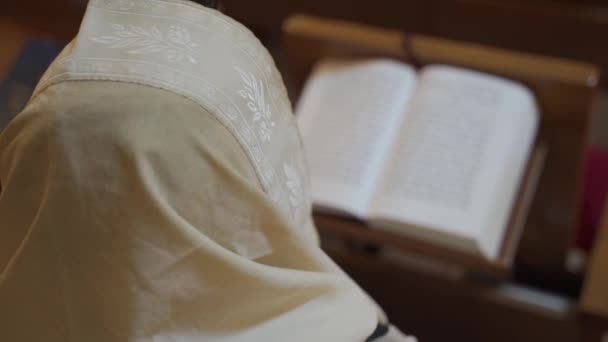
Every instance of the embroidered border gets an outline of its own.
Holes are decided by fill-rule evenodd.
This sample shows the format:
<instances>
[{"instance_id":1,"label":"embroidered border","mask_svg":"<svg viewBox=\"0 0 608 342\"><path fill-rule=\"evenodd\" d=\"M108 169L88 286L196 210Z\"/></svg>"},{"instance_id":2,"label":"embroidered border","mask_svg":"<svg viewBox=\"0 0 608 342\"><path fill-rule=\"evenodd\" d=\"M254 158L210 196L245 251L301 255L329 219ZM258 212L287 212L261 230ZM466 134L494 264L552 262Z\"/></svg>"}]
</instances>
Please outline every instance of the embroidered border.
<instances>
[{"instance_id":1,"label":"embroidered border","mask_svg":"<svg viewBox=\"0 0 608 342\"><path fill-rule=\"evenodd\" d=\"M282 80L269 54L251 32L236 22L212 10L205 10L178 0L91 0L86 16L95 15L97 10L109 13L119 12L124 15L148 16L164 21L169 29L163 32L155 27L145 27L118 20L107 24L110 31L100 36L78 38L89 39L110 49L122 50L116 53L119 58L121 53L138 57L138 59L81 57L75 51L76 41L69 45L44 75L33 97L50 85L67 80L105 80L138 83L153 86L178 93L196 102L212 112L235 137L243 148L253 164L263 189L285 214L301 223L307 219L305 214L311 206L301 179L306 173L303 156L296 155L296 162L279 162L277 167L282 167L281 178L264 151L264 143L270 142L275 125L273 112L291 116L291 107ZM258 80L256 74L235 67L234 72L243 82L243 87L237 95L243 98L251 116L247 116L231 96L204 78L192 74L178 68L160 64L158 58L146 58L150 55L157 53L163 54L167 62L181 62L190 64L189 69L198 62L194 52L199 46L188 30L179 23L220 32L224 42L234 46L248 57L262 78ZM294 130L296 148L302 148L293 117L282 121ZM257 131L251 128L251 124L256 125ZM286 179L281 184L279 178Z\"/></svg>"}]
</instances>

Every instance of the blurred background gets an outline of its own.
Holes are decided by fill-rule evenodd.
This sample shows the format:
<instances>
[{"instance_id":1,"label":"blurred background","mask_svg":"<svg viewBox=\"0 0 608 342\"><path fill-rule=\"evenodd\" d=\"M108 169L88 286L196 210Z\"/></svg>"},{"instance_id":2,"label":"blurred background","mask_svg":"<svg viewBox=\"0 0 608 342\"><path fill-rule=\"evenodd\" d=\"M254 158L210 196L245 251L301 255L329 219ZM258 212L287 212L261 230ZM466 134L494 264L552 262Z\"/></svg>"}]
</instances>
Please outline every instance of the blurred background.
<instances>
[{"instance_id":1,"label":"blurred background","mask_svg":"<svg viewBox=\"0 0 608 342\"><path fill-rule=\"evenodd\" d=\"M416 335L423 341L461 340L466 341L608 341L608 308L591 305L592 309L587 308L585 301L605 301L607 297L585 299L585 282L589 273L588 261L598 243L593 239L577 244L575 234L584 212L555 209L553 216L559 223L546 228L526 231L518 249L511 279L504 283L470 275L466 281L452 277L449 270L428 271L428 267L408 266L406 262L380 265L365 258L335 255L339 262L385 307L392 318L403 330ZM283 20L292 14L301 13L353 21L404 31L474 43L511 50L563 58L595 64L604 76L608 74L608 1L598 0L385 0L363 1L339 0L224 0L223 5L226 13L251 28L274 55L280 70L289 70L281 32ZM9 81L34 76L23 73L42 71L62 46L76 34L87 0L2 0L0 7L0 83L0 110L14 111L28 95L28 88L12 88ZM602 77L591 115L580 160L574 160L584 177L596 164L605 165L608 146L608 77ZM608 259L594 269L598 277L608 278ZM608 172L592 171L593 177L608 179ZM32 40L45 43L31 47ZM27 56L28 47L36 57ZM608 295L608 282L605 288L602 292ZM284 77L289 81L289 73L285 71Z\"/></svg>"},{"instance_id":2,"label":"blurred background","mask_svg":"<svg viewBox=\"0 0 608 342\"><path fill-rule=\"evenodd\" d=\"M516 50L562 57L597 64L604 74L608 69L608 46L605 42L608 31L608 2L601 0L378 0L372 1L326 0L296 0L286 1L264 0L259 1L223 0L223 4L227 14L252 28L273 50L276 46L283 20L291 14L302 13L349 20L435 36L449 38ZM25 0L21 1L4 1L0 6L0 28L9 33L12 25L18 25L32 32L52 36L65 41L74 36L88 0ZM2 51L3 57L0 63L10 63L10 53L26 33L13 30L13 34L3 34ZM596 115L592 125L608 129L607 115ZM592 140L608 145L608 137L602 136L599 128L592 131ZM605 77L601 84L608 85ZM604 96L601 105L608 101Z\"/></svg>"}]
</instances>

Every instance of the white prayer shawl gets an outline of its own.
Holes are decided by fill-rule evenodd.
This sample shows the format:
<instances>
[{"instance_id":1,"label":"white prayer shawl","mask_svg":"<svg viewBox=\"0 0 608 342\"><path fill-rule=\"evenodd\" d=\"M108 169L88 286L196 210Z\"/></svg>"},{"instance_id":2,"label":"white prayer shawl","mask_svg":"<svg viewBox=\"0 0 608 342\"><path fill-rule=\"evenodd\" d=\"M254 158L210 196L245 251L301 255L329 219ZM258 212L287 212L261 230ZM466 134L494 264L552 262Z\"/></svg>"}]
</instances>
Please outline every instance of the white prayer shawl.
<instances>
[{"instance_id":1,"label":"white prayer shawl","mask_svg":"<svg viewBox=\"0 0 608 342\"><path fill-rule=\"evenodd\" d=\"M283 83L269 54L247 29L218 12L181 0L92 0L89 5L79 33L47 71L29 103L0 137L0 341L363 341L374 331L380 315L373 302L320 250L311 215L309 185L301 143ZM397 330L390 331L396 340L402 339Z\"/></svg>"}]
</instances>

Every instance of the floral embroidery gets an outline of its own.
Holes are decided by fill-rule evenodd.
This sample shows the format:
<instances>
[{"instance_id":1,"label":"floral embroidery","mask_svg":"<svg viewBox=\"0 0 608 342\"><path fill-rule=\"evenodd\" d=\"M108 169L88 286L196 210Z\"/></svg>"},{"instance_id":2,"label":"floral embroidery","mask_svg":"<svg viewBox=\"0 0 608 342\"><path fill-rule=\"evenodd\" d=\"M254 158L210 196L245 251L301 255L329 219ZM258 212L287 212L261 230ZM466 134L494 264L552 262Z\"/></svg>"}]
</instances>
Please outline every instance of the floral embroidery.
<instances>
[{"instance_id":1,"label":"floral embroidery","mask_svg":"<svg viewBox=\"0 0 608 342\"><path fill-rule=\"evenodd\" d=\"M146 2L140 2L140 5L148 9L153 13L158 14L166 14L167 10L167 7L163 3L148 1L144 1Z\"/></svg>"},{"instance_id":2,"label":"floral embroidery","mask_svg":"<svg viewBox=\"0 0 608 342\"><path fill-rule=\"evenodd\" d=\"M307 220L310 213L309 186L295 122L291 116L292 109L280 76L273 64L269 54L246 28L229 18L185 2L168 0L91 0L89 4L90 14L82 25L80 37L65 49L61 56L51 67L36 90L36 95L50 85L71 79L92 79L140 83L175 92L198 103L220 120L239 142L253 166L264 191L286 217L290 217L300 224ZM212 30L215 39L209 41L209 54L216 56L225 49L234 55L239 64L228 67L228 72L205 73L201 65L199 46L193 42L193 37L203 38ZM281 141L280 145L269 143L278 131L293 130L290 140ZM89 44L103 44L107 49L97 49L94 56L81 55L80 51L89 51ZM235 92L231 86L240 82L241 88ZM284 162L288 155L291 161Z\"/></svg>"},{"instance_id":3,"label":"floral embroidery","mask_svg":"<svg viewBox=\"0 0 608 342\"><path fill-rule=\"evenodd\" d=\"M200 90L201 92L204 96L210 103L217 102L217 100L220 96L217 91L213 86L206 84L208 85L203 85Z\"/></svg>"},{"instance_id":4,"label":"floral embroidery","mask_svg":"<svg viewBox=\"0 0 608 342\"><path fill-rule=\"evenodd\" d=\"M110 9L127 10L128 10L132 9L135 5L134 1L132 0L104 0L102 3L101 0L99 0L95 2L100 2L106 6Z\"/></svg>"},{"instance_id":5,"label":"floral embroidery","mask_svg":"<svg viewBox=\"0 0 608 342\"><path fill-rule=\"evenodd\" d=\"M272 115L269 104L266 101L265 87L263 82L259 80L252 74L248 74L237 67L236 69L239 73L244 84L244 88L239 91L239 93L243 98L247 100L247 106L253 113L253 121L258 123L259 135L260 139L265 142L270 142L272 130L275 126L275 123L272 119Z\"/></svg>"},{"instance_id":6,"label":"floral embroidery","mask_svg":"<svg viewBox=\"0 0 608 342\"><path fill-rule=\"evenodd\" d=\"M189 31L183 27L173 25L169 27L167 38L163 34L157 27L153 26L149 29L133 25L126 26L118 24L109 24L113 30L112 35L91 38L92 41L107 45L112 48L129 48L127 52L131 54L146 54L163 52L170 61L180 62L185 59L194 64L198 64L192 53L198 45L192 41Z\"/></svg>"},{"instance_id":7,"label":"floral embroidery","mask_svg":"<svg viewBox=\"0 0 608 342\"><path fill-rule=\"evenodd\" d=\"M287 179L286 184L290 192L289 199L291 206L295 208L299 206L301 201L301 184L293 159L292 162L288 164L289 163L284 163L283 166L284 172Z\"/></svg>"}]
</instances>

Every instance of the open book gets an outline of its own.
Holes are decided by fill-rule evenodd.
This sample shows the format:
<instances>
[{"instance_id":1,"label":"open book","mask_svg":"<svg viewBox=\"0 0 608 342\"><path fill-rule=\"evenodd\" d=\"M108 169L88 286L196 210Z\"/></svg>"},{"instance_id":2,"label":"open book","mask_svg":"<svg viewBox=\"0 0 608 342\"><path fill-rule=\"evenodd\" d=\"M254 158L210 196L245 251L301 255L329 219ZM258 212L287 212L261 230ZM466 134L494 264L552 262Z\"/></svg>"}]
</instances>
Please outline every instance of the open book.
<instances>
[{"instance_id":1,"label":"open book","mask_svg":"<svg viewBox=\"0 0 608 342\"><path fill-rule=\"evenodd\" d=\"M371 226L491 259L497 258L523 174L533 145L538 122L538 114L534 97L527 88L508 80L482 73L443 65L426 66L418 72L408 65L387 59L356 60L335 59L319 62L307 83L297 108L297 115L311 171L313 199L316 210L357 217L368 222Z\"/></svg>"}]
</instances>

